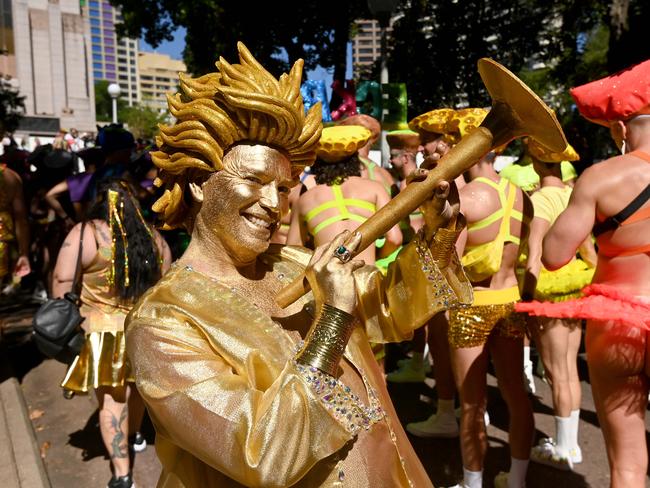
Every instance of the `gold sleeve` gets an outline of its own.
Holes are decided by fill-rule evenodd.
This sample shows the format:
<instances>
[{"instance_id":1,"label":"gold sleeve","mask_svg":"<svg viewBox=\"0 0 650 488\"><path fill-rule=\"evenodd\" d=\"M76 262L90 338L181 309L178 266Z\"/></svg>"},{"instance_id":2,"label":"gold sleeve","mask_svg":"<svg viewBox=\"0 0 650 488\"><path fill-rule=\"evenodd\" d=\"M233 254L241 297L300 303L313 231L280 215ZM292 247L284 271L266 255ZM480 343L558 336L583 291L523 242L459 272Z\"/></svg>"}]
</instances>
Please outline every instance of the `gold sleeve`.
<instances>
[{"instance_id":1,"label":"gold sleeve","mask_svg":"<svg viewBox=\"0 0 650 488\"><path fill-rule=\"evenodd\" d=\"M223 355L221 345L213 340L219 323L206 328L198 321L170 312L167 317L130 317L127 332L127 347L139 390L145 401L158 433L210 466L243 485L253 487L289 487L299 480L318 462L338 451L354 438L355 429L336 417L325 401L333 390L345 391L334 379L327 387L309 370L289 360L277 371L254 352L248 353L244 372L237 373ZM237 337L229 336L223 340L238 341Z\"/></svg>"},{"instance_id":2,"label":"gold sleeve","mask_svg":"<svg viewBox=\"0 0 650 488\"><path fill-rule=\"evenodd\" d=\"M454 248L445 253L444 260L434 258L422 235L418 234L400 253L395 261L389 267L385 277L374 267L366 266L355 273L359 304L357 309L360 319L364 322L369 340L375 343L398 342L410 339L414 330L422 326L438 312L464 305L471 305L473 296L471 284L465 274Z\"/></svg>"}]
</instances>

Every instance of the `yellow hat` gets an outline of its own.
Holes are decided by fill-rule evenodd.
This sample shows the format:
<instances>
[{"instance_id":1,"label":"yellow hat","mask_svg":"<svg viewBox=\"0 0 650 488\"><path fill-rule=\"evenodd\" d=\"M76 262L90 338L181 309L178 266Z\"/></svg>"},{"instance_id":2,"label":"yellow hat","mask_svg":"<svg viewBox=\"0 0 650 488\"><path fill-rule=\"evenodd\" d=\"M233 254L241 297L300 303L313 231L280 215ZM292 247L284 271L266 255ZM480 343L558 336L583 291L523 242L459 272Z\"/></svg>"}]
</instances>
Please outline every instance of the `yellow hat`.
<instances>
[{"instance_id":1,"label":"yellow hat","mask_svg":"<svg viewBox=\"0 0 650 488\"><path fill-rule=\"evenodd\" d=\"M552 152L547 148L532 138L527 138L526 142L528 150L531 156L540 161L550 163L560 163L563 161L576 161L580 159L578 154L572 146L569 143L562 153Z\"/></svg>"},{"instance_id":2,"label":"yellow hat","mask_svg":"<svg viewBox=\"0 0 650 488\"><path fill-rule=\"evenodd\" d=\"M368 129L360 126L349 125L347 126L337 126L324 128L321 135L316 151L317 158L326 162L334 163L343 160L352 156L361 148L366 145L372 134Z\"/></svg>"},{"instance_id":3,"label":"yellow hat","mask_svg":"<svg viewBox=\"0 0 650 488\"><path fill-rule=\"evenodd\" d=\"M443 108L430 111L420 115L411 120L408 125L411 130L418 132L425 132L439 134L447 134L446 126L450 119L454 114L454 110L449 108Z\"/></svg>"},{"instance_id":4,"label":"yellow hat","mask_svg":"<svg viewBox=\"0 0 650 488\"><path fill-rule=\"evenodd\" d=\"M455 111L455 112L449 120L446 130L448 134L455 136L457 142L466 136L478 127L489 111L481 108L466 108Z\"/></svg>"},{"instance_id":5,"label":"yellow hat","mask_svg":"<svg viewBox=\"0 0 650 488\"><path fill-rule=\"evenodd\" d=\"M386 139L390 149L403 150L417 153L420 143L420 137L418 133L414 131L406 129L407 130L397 130L386 133Z\"/></svg>"}]
</instances>

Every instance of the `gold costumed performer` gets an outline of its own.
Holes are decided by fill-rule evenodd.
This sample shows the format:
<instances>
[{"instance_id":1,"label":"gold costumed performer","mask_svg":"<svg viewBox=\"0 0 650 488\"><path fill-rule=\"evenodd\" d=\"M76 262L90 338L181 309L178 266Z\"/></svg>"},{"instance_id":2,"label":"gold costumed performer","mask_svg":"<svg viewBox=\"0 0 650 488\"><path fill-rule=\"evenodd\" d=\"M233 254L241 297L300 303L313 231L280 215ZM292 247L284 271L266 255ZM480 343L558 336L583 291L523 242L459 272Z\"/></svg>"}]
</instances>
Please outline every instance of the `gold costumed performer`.
<instances>
[{"instance_id":1,"label":"gold costumed performer","mask_svg":"<svg viewBox=\"0 0 650 488\"><path fill-rule=\"evenodd\" d=\"M157 430L156 448L163 467L159 488L200 487L427 487L432 485L400 425L368 342L403 341L437 311L471 300L471 290L450 243L455 242L457 208L446 203L449 186L442 183L427 204L427 224L420 236L404 249L385 277L376 269L349 258L360 242L360 235L344 232L312 255L301 248L268 244L279 221L284 199L305 165L313 163L321 129L319 103L305 115L299 91L303 61L297 61L290 72L275 80L239 42L240 65L218 61L219 72L193 79L180 74L181 93L168 98L175 126L162 126L154 159L161 171L157 184L165 186L164 196L154 205L168 227L186 226L193 236L187 251L169 273L141 299L128 317L127 346L137 383ZM284 310L275 304L276 293L304 271L313 291Z\"/></svg>"}]
</instances>

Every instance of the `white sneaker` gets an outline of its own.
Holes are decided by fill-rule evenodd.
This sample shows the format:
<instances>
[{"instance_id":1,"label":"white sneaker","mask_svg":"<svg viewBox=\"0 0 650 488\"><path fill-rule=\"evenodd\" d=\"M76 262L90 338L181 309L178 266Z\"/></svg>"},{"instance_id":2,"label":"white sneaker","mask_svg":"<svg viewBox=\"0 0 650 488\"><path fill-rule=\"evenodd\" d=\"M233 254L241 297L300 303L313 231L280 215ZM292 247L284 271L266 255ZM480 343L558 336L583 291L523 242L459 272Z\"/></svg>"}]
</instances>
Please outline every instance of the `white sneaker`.
<instances>
[{"instance_id":1,"label":"white sneaker","mask_svg":"<svg viewBox=\"0 0 650 488\"><path fill-rule=\"evenodd\" d=\"M488 411L486 410L484 414L484 419L485 427L487 428L490 424L490 417ZM462 411L461 407L459 407L455 409L455 414L456 418L460 419Z\"/></svg>"},{"instance_id":2,"label":"white sneaker","mask_svg":"<svg viewBox=\"0 0 650 488\"><path fill-rule=\"evenodd\" d=\"M497 488L508 488L508 479L509 473L507 472L501 472L495 477L494 482L494 487ZM522 484L520 488L525 488L526 484Z\"/></svg>"},{"instance_id":3,"label":"white sneaker","mask_svg":"<svg viewBox=\"0 0 650 488\"><path fill-rule=\"evenodd\" d=\"M583 458L581 449L578 445L577 447L570 449L569 454L574 465L579 464L583 462Z\"/></svg>"},{"instance_id":4,"label":"white sneaker","mask_svg":"<svg viewBox=\"0 0 650 488\"><path fill-rule=\"evenodd\" d=\"M408 432L418 437L431 438L451 438L459 436L459 428L455 417L449 414L444 414L438 415L437 413L430 416L427 420L419 422L415 422L407 424L406 429Z\"/></svg>"},{"instance_id":5,"label":"white sneaker","mask_svg":"<svg viewBox=\"0 0 650 488\"><path fill-rule=\"evenodd\" d=\"M545 438L540 440L539 445L532 447L530 460L537 463L542 464L561 470L569 471L573 469L573 463L571 455L560 450L552 438Z\"/></svg>"},{"instance_id":6,"label":"white sneaker","mask_svg":"<svg viewBox=\"0 0 650 488\"><path fill-rule=\"evenodd\" d=\"M387 381L395 383L419 383L424 382L426 375L424 365L419 369L415 369L410 359L408 362L394 371L388 373L386 377Z\"/></svg>"},{"instance_id":7,"label":"white sneaker","mask_svg":"<svg viewBox=\"0 0 650 488\"><path fill-rule=\"evenodd\" d=\"M524 362L524 385L527 392L531 394L536 394L536 388L534 380L533 371L533 365L532 361Z\"/></svg>"}]
</instances>

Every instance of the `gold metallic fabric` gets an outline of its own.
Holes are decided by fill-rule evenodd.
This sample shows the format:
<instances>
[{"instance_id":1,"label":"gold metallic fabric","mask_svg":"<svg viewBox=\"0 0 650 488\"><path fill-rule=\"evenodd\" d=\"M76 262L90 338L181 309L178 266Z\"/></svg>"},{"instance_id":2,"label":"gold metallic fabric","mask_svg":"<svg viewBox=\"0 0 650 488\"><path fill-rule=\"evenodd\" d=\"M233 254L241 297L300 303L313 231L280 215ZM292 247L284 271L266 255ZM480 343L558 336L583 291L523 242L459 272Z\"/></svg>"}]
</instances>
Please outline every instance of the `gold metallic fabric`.
<instances>
[{"instance_id":1,"label":"gold metallic fabric","mask_svg":"<svg viewBox=\"0 0 650 488\"><path fill-rule=\"evenodd\" d=\"M120 302L111 288L110 277L112 253L110 247L100 246L92 263L83 271L80 312L83 318L82 327L86 333L86 341L79 355L70 366L61 385L65 389L81 393L85 393L99 386L123 386L126 381L133 381L125 356L124 322L130 307ZM96 242L101 243L101 239L95 238ZM95 229L91 221L90 225Z\"/></svg>"},{"instance_id":2,"label":"gold metallic fabric","mask_svg":"<svg viewBox=\"0 0 650 488\"><path fill-rule=\"evenodd\" d=\"M490 304L474 305L470 307L450 310L449 333L449 340L450 346L457 349L474 347L486 344L491 334L495 333L506 338L519 339L523 338L526 328L525 315L514 311L514 302L502 303L502 300L509 300L514 295L518 298L518 292L516 287L512 289L475 291L475 302L484 303L492 299L494 303ZM486 291L486 297L479 296Z\"/></svg>"},{"instance_id":3,"label":"gold metallic fabric","mask_svg":"<svg viewBox=\"0 0 650 488\"><path fill-rule=\"evenodd\" d=\"M0 165L0 278L9 274L10 270L9 266L10 262L10 248L9 241L13 241L15 237L14 232L14 226L13 217L11 211L11 206L12 202L9 200L3 173L4 171L4 165Z\"/></svg>"},{"instance_id":4,"label":"gold metallic fabric","mask_svg":"<svg viewBox=\"0 0 650 488\"><path fill-rule=\"evenodd\" d=\"M2 278L9 274L10 270L9 265L9 259L10 247L8 243L0 240L0 278Z\"/></svg>"},{"instance_id":5,"label":"gold metallic fabric","mask_svg":"<svg viewBox=\"0 0 650 488\"><path fill-rule=\"evenodd\" d=\"M316 370L302 368L293 361L302 339L291 323L311 323L311 294L300 299L302 311L286 318L271 318L244 295L192 269L176 266L139 301L127 318L127 349L139 388L157 431L156 447L163 469L158 486L166 488L263 487L427 487L432 486L399 422L368 341L404 340L445 304L459 301L454 289L471 290L465 277L454 274L458 271L429 269L411 244L390 268L386 279L372 266L358 271L357 281L365 327L355 327L340 366L340 374L323 394L323 376ZM272 267L271 273L280 281L289 282L302 273L310 254L301 248L273 246L258 258ZM348 408L362 419L361 425L351 426L347 417ZM329 394L343 394L342 406Z\"/></svg>"},{"instance_id":6,"label":"gold metallic fabric","mask_svg":"<svg viewBox=\"0 0 650 488\"><path fill-rule=\"evenodd\" d=\"M86 393L101 386L108 387L116 387L123 386L128 382L134 382L131 370L126 360L124 333L120 331L115 333L103 332L94 332L86 335L86 341L80 353L70 366L61 384L61 388L78 393Z\"/></svg>"}]
</instances>

